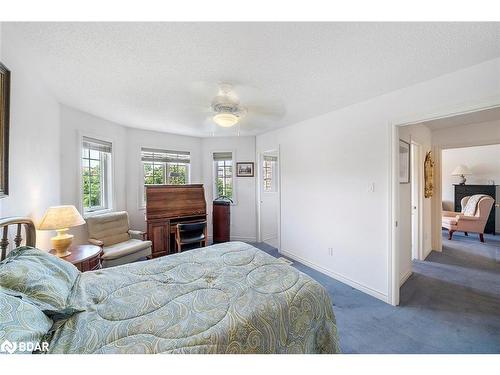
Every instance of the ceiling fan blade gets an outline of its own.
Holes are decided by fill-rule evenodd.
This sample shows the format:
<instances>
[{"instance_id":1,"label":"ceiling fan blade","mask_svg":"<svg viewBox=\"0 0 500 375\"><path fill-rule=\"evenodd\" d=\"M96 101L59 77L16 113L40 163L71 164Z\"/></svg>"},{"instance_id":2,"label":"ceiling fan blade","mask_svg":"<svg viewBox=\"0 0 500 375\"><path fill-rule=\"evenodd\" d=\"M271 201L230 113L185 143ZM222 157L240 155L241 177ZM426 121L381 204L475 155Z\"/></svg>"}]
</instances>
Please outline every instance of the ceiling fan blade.
<instances>
[{"instance_id":1,"label":"ceiling fan blade","mask_svg":"<svg viewBox=\"0 0 500 375\"><path fill-rule=\"evenodd\" d=\"M283 117L286 113L286 110L284 106L280 104L281 105L250 105L246 106L248 113L254 114L257 115L273 117L279 118Z\"/></svg>"}]
</instances>

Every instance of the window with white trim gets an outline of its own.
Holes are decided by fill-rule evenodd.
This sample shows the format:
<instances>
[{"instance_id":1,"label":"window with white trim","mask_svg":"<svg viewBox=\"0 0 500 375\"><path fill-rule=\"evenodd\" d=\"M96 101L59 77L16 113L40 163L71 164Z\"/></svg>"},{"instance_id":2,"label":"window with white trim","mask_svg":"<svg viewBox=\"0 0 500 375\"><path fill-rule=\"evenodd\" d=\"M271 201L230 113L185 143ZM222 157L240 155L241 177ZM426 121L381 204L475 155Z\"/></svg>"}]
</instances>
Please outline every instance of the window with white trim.
<instances>
[{"instance_id":1,"label":"window with white trim","mask_svg":"<svg viewBox=\"0 0 500 375\"><path fill-rule=\"evenodd\" d=\"M222 197L226 197L234 200L233 187L233 167L234 165L232 152L213 152L214 174L214 198Z\"/></svg>"},{"instance_id":2,"label":"window with white trim","mask_svg":"<svg viewBox=\"0 0 500 375\"><path fill-rule=\"evenodd\" d=\"M162 184L181 185L190 183L190 152L165 150L148 148L141 148L141 159L144 179L142 185L142 205L145 206L145 190L144 186Z\"/></svg>"},{"instance_id":3,"label":"window with white trim","mask_svg":"<svg viewBox=\"0 0 500 375\"><path fill-rule=\"evenodd\" d=\"M267 155L263 155L263 192L276 192L276 179L275 172L277 160L277 156Z\"/></svg>"},{"instance_id":4,"label":"window with white trim","mask_svg":"<svg viewBox=\"0 0 500 375\"><path fill-rule=\"evenodd\" d=\"M82 205L84 213L92 213L110 209L112 208L112 200L111 196L112 192L112 167L111 163L112 157L112 143L88 137L82 137L82 144L81 167L82 174L81 185L82 197Z\"/></svg>"}]
</instances>

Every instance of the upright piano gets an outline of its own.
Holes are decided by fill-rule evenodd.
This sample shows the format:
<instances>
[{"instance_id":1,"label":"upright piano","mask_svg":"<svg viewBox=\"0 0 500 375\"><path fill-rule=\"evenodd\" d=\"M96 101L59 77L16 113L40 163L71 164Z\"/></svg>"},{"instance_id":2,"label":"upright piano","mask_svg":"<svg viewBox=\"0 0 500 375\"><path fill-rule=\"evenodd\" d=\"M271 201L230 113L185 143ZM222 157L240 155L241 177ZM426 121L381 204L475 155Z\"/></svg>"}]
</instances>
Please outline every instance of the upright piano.
<instances>
[{"instance_id":1,"label":"upright piano","mask_svg":"<svg viewBox=\"0 0 500 375\"><path fill-rule=\"evenodd\" d=\"M152 241L152 256L157 257L170 254L175 252L175 246L174 246L176 227L178 223L193 223L207 220L206 205L204 193L204 189L202 184L192 184L190 185L150 185L146 186L146 210L147 232L148 239Z\"/></svg>"}]
</instances>

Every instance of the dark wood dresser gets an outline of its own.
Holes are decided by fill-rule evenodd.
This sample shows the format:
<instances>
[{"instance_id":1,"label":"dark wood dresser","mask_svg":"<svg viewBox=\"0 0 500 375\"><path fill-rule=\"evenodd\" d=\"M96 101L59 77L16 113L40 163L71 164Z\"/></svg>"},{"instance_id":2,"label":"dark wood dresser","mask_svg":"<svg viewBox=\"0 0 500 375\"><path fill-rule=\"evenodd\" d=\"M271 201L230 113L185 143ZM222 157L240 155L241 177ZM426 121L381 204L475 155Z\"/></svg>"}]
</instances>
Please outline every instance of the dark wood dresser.
<instances>
[{"instance_id":1,"label":"dark wood dresser","mask_svg":"<svg viewBox=\"0 0 500 375\"><path fill-rule=\"evenodd\" d=\"M455 207L455 212L461 212L461 199L466 196L469 196L477 194L483 194L488 195L495 199L496 203L496 185L460 185L456 184L458 185L454 185L455 189L454 203ZM487 233L495 234L495 204L494 204L491 211L487 222L485 228L484 232Z\"/></svg>"},{"instance_id":2,"label":"dark wood dresser","mask_svg":"<svg viewBox=\"0 0 500 375\"><path fill-rule=\"evenodd\" d=\"M148 239L152 241L152 254L153 258L170 254L175 252L174 240L177 223L191 223L203 221L207 219L204 189L202 184L192 184L190 185L150 185L146 186L146 209L147 235Z\"/></svg>"}]
</instances>

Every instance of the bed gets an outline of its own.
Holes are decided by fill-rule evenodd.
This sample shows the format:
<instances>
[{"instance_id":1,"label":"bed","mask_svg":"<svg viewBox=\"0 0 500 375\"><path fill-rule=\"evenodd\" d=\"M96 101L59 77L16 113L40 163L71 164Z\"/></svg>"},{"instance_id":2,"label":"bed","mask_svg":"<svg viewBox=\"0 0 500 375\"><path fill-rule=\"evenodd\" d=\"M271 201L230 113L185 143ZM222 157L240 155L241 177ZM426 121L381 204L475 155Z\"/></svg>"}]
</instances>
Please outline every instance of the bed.
<instances>
[{"instance_id":1,"label":"bed","mask_svg":"<svg viewBox=\"0 0 500 375\"><path fill-rule=\"evenodd\" d=\"M311 278L285 263L248 244L240 242L228 242L172 255L96 271L81 273L69 263L32 247L20 247L10 253L0 265L0 304L3 312L0 316L0 342L8 339L45 340L48 344L47 353L335 353L340 351L331 300L323 287ZM34 229L28 224L27 245L34 245ZM18 315L24 311L29 311L29 319ZM19 328L28 319L31 325ZM23 302L26 306L9 306ZM39 317L41 324L35 324ZM18 224L18 220L8 222Z\"/></svg>"}]
</instances>

